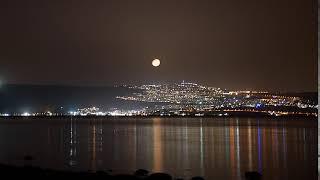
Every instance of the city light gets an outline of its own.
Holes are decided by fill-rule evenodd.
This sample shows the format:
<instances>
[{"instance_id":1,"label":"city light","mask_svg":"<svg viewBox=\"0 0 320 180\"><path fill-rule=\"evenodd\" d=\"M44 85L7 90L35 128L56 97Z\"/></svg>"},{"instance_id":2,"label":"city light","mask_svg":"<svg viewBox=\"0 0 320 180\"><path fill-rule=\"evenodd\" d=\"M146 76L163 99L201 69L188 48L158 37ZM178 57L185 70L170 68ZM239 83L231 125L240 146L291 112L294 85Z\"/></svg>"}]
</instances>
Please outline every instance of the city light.
<instances>
[{"instance_id":1,"label":"city light","mask_svg":"<svg viewBox=\"0 0 320 180\"><path fill-rule=\"evenodd\" d=\"M21 114L21 116L25 116L26 117L31 116L31 114L27 112L23 112L25 113Z\"/></svg>"},{"instance_id":2,"label":"city light","mask_svg":"<svg viewBox=\"0 0 320 180\"><path fill-rule=\"evenodd\" d=\"M128 110L113 108L109 110L102 110L98 107L85 107L67 112L63 112L63 108L59 107L59 112L53 112L49 111L41 112L25 112L21 114L17 113L10 114L6 113L0 114L0 116L84 116L144 116L194 116L198 117L205 116L231 116L235 114L256 114L272 116L313 116L317 117L318 105L302 98L297 96L290 96L283 94L275 94L262 91L249 91L245 90L233 91L224 90L220 88L213 87L209 87L195 83L185 82L174 84L155 84L134 86L124 85L123 87L136 90L135 92L126 96L116 96L116 99L135 102L139 103L143 101L152 105L148 107L142 107L138 109L128 109Z\"/></svg>"}]
</instances>

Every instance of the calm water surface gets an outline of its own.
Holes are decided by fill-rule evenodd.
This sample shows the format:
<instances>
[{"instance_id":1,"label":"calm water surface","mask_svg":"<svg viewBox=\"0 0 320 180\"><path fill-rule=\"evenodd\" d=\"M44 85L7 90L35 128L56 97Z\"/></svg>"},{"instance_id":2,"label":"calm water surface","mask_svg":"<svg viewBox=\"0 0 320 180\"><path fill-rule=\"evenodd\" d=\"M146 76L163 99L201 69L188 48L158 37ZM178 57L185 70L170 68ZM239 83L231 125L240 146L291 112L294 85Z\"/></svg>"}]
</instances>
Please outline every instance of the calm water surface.
<instances>
[{"instance_id":1,"label":"calm water surface","mask_svg":"<svg viewBox=\"0 0 320 180\"><path fill-rule=\"evenodd\" d=\"M85 119L81 118L45 119L37 119L0 119L0 162L18 165L31 164L45 168L66 169L77 171L82 170L111 170L115 173L131 173L140 168L146 169L155 172L166 172L176 177L189 178L193 176L203 176L207 179L243 179L244 172L250 170L259 171L264 175L264 179L317 179L317 119L283 119L261 118L229 118L225 119L219 118L97 118ZM22 159L26 155L32 155L35 159L31 162L26 162Z\"/></svg>"}]
</instances>

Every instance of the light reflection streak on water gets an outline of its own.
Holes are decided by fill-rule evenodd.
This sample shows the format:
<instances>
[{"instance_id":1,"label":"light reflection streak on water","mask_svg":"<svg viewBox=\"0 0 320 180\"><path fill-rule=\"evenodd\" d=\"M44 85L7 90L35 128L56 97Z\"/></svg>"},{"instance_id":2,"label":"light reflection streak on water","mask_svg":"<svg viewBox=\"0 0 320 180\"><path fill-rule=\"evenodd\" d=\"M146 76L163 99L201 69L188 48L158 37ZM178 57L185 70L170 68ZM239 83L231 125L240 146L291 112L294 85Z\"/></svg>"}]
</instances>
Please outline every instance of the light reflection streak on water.
<instances>
[{"instance_id":1,"label":"light reflection streak on water","mask_svg":"<svg viewBox=\"0 0 320 180\"><path fill-rule=\"evenodd\" d=\"M274 148L275 146L275 156L276 162L280 162L279 161L279 146L278 137L279 139L278 134L278 127L274 127L276 128L273 128L275 133L275 137L274 139L275 143ZM275 166L275 167L279 168L279 163L276 163Z\"/></svg>"},{"instance_id":2,"label":"light reflection streak on water","mask_svg":"<svg viewBox=\"0 0 320 180\"><path fill-rule=\"evenodd\" d=\"M303 130L303 152L306 152L306 131L304 127ZM307 153L303 153L304 155L304 159L308 158L306 157Z\"/></svg>"},{"instance_id":3,"label":"light reflection streak on water","mask_svg":"<svg viewBox=\"0 0 320 180\"><path fill-rule=\"evenodd\" d=\"M183 120L185 121L185 127L184 132L185 130L185 135L184 135L186 140L185 143L185 149L186 153L185 155L186 161L185 166L185 170L189 170L190 166L189 168L190 164L189 163L189 144L188 140L189 142L188 131L188 122L187 120ZM185 173L184 178L187 178L189 174L187 173Z\"/></svg>"},{"instance_id":4,"label":"light reflection streak on water","mask_svg":"<svg viewBox=\"0 0 320 180\"><path fill-rule=\"evenodd\" d=\"M94 171L95 173L96 169L96 124L94 124L92 128L92 159L91 163L92 171Z\"/></svg>"},{"instance_id":5,"label":"light reflection streak on water","mask_svg":"<svg viewBox=\"0 0 320 180\"><path fill-rule=\"evenodd\" d=\"M255 119L233 119L229 121L198 119L166 119L160 118L154 120L150 119L142 120L119 120L103 121L95 119L89 121L73 119L58 124L51 121L44 123L35 122L32 126L25 123L18 126L14 125L0 124L1 132L4 138L0 141L3 152L0 156L4 162L14 162L13 157L18 157L19 149L23 149L27 153L35 156L35 165L52 168L62 169L63 165L74 170L104 170L113 169L115 173L125 169L132 173L137 168L171 173L189 180L191 176L199 175L214 179L221 177L225 179L235 179L243 176L244 171L250 170L259 171L272 179L272 175L278 174L282 177L295 177L291 175L297 163L300 167L298 174L307 178L306 172L310 172L314 165L307 165L308 161L315 159L312 155L312 147L316 147L314 132L310 125L301 121L305 127L301 127L294 124L289 124L289 120L283 123L273 120L264 120L260 121ZM28 141L34 143L37 147L46 146L42 148L33 149ZM40 130L35 135L30 127ZM36 155L31 152L41 152Z\"/></svg>"},{"instance_id":6,"label":"light reflection streak on water","mask_svg":"<svg viewBox=\"0 0 320 180\"><path fill-rule=\"evenodd\" d=\"M76 138L77 134L76 125L73 119L71 117L70 124L70 133L69 131L70 135L69 148L69 165L71 166L75 166L77 162L76 160L77 148L77 140Z\"/></svg>"},{"instance_id":7,"label":"light reflection streak on water","mask_svg":"<svg viewBox=\"0 0 320 180\"><path fill-rule=\"evenodd\" d=\"M260 126L258 121L258 172L262 173L262 165L261 152L262 154L261 149L261 143L262 145L261 140L261 131Z\"/></svg>"},{"instance_id":8,"label":"light reflection streak on water","mask_svg":"<svg viewBox=\"0 0 320 180\"><path fill-rule=\"evenodd\" d=\"M252 154L252 129L249 119L248 122L248 148L249 164L249 170L252 171L253 169Z\"/></svg>"},{"instance_id":9,"label":"light reflection streak on water","mask_svg":"<svg viewBox=\"0 0 320 180\"><path fill-rule=\"evenodd\" d=\"M153 121L154 126L153 130L153 137L154 137L153 141L154 145L153 154L154 163L153 167L154 171L158 172L162 172L162 158L163 160L162 153L162 148L161 131L161 119L157 118L154 118Z\"/></svg>"},{"instance_id":10,"label":"light reflection streak on water","mask_svg":"<svg viewBox=\"0 0 320 180\"><path fill-rule=\"evenodd\" d=\"M203 147L203 130L202 119L200 119L200 162L201 174L204 174L204 154L203 150L204 152Z\"/></svg>"},{"instance_id":11,"label":"light reflection streak on water","mask_svg":"<svg viewBox=\"0 0 320 180\"><path fill-rule=\"evenodd\" d=\"M283 154L284 164L284 168L287 168L287 156L286 158L287 154L286 137L286 131L284 127L282 128L282 132L283 146Z\"/></svg>"},{"instance_id":12,"label":"light reflection streak on water","mask_svg":"<svg viewBox=\"0 0 320 180\"><path fill-rule=\"evenodd\" d=\"M234 127L231 126L230 129L230 136L229 140L230 144L230 162L231 174L234 175L235 173L235 153L234 136L235 138L234 131Z\"/></svg>"},{"instance_id":13,"label":"light reflection streak on water","mask_svg":"<svg viewBox=\"0 0 320 180\"><path fill-rule=\"evenodd\" d=\"M239 137L239 123L237 118L236 123L236 138L237 154L237 176L240 177L241 177L240 170L241 169L240 164L240 144L239 140L240 142Z\"/></svg>"}]
</instances>

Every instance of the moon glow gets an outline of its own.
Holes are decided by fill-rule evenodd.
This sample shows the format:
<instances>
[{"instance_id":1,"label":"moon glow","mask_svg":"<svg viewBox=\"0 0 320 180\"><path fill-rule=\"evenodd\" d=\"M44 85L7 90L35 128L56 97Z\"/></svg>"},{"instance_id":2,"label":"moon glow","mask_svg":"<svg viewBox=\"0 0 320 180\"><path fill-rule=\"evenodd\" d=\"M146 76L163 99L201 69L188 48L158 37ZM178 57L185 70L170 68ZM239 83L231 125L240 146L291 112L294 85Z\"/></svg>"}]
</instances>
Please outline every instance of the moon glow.
<instances>
[{"instance_id":1,"label":"moon glow","mask_svg":"<svg viewBox=\"0 0 320 180\"><path fill-rule=\"evenodd\" d=\"M152 65L155 67L158 67L160 64L160 60L159 59L155 59L152 61Z\"/></svg>"}]
</instances>

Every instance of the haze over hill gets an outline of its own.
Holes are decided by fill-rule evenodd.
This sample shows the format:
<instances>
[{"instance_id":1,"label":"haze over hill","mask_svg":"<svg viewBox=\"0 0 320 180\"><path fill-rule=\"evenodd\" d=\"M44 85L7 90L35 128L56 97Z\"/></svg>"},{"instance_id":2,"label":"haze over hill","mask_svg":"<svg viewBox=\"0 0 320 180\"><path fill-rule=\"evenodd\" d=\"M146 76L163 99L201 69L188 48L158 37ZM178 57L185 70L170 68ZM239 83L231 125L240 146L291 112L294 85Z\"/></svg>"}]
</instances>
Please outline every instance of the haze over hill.
<instances>
[{"instance_id":1,"label":"haze over hill","mask_svg":"<svg viewBox=\"0 0 320 180\"><path fill-rule=\"evenodd\" d=\"M105 109L118 107L119 108L133 108L132 103L128 102L124 102L116 99L115 97L121 95L127 95L133 91L129 89L121 87L88 87L66 86L37 85L4 85L0 90L0 110L3 111L10 112L15 111L19 112L40 110L44 111L49 110L53 111L63 107L64 111L68 111L83 107L94 106L100 107ZM137 103L133 106L136 107Z\"/></svg>"}]
</instances>

